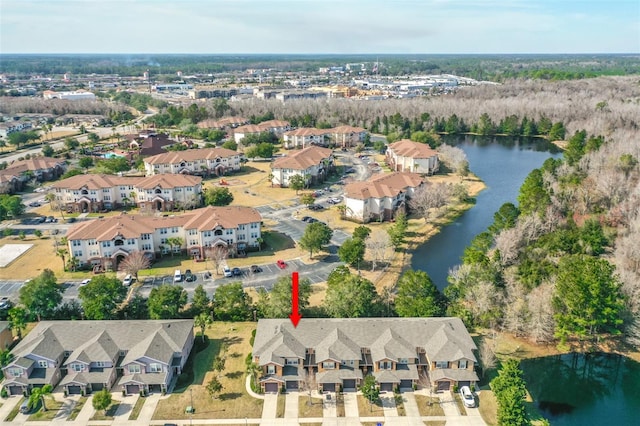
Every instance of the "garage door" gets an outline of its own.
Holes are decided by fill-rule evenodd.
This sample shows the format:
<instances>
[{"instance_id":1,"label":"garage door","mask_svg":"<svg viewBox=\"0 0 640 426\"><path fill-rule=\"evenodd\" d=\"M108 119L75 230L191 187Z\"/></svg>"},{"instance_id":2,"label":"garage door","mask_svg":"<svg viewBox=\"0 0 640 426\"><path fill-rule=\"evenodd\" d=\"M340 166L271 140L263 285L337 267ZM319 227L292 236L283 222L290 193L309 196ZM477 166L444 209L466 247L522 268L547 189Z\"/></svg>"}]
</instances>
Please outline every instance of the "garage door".
<instances>
[{"instance_id":1,"label":"garage door","mask_svg":"<svg viewBox=\"0 0 640 426\"><path fill-rule=\"evenodd\" d=\"M278 384L276 383L266 383L265 386L265 392L268 393L278 393Z\"/></svg>"},{"instance_id":2,"label":"garage door","mask_svg":"<svg viewBox=\"0 0 640 426\"><path fill-rule=\"evenodd\" d=\"M152 393L161 393L162 389L162 385L158 384L151 384L153 385L149 385L149 391Z\"/></svg>"},{"instance_id":3,"label":"garage door","mask_svg":"<svg viewBox=\"0 0 640 426\"><path fill-rule=\"evenodd\" d=\"M92 382L91 387L92 392L96 392L101 390L104 388L104 384L102 383L93 383Z\"/></svg>"},{"instance_id":4,"label":"garage door","mask_svg":"<svg viewBox=\"0 0 640 426\"><path fill-rule=\"evenodd\" d=\"M298 388L298 382L296 381L287 381L286 384L286 389L289 390L297 390Z\"/></svg>"},{"instance_id":5,"label":"garage door","mask_svg":"<svg viewBox=\"0 0 640 426\"><path fill-rule=\"evenodd\" d=\"M136 394L140 392L140 386L136 384L129 384L131 385L126 385L126 390L128 394Z\"/></svg>"},{"instance_id":6,"label":"garage door","mask_svg":"<svg viewBox=\"0 0 640 426\"><path fill-rule=\"evenodd\" d=\"M403 389L411 389L412 387L412 380L401 380L400 384L400 388Z\"/></svg>"},{"instance_id":7,"label":"garage door","mask_svg":"<svg viewBox=\"0 0 640 426\"><path fill-rule=\"evenodd\" d=\"M323 384L323 391L328 392L335 392L336 386L335 388L335 384L331 383L332 384Z\"/></svg>"},{"instance_id":8,"label":"garage door","mask_svg":"<svg viewBox=\"0 0 640 426\"><path fill-rule=\"evenodd\" d=\"M67 388L69 394L77 394L75 395L81 394L82 390L81 386L77 385L68 385Z\"/></svg>"},{"instance_id":9,"label":"garage door","mask_svg":"<svg viewBox=\"0 0 640 426\"><path fill-rule=\"evenodd\" d=\"M448 391L450 388L450 382L448 381L440 381L439 383L438 381L437 390L440 391Z\"/></svg>"},{"instance_id":10,"label":"garage door","mask_svg":"<svg viewBox=\"0 0 640 426\"><path fill-rule=\"evenodd\" d=\"M343 388L346 389L355 389L356 387L356 380L354 379L347 379L349 380L344 380L343 384Z\"/></svg>"},{"instance_id":11,"label":"garage door","mask_svg":"<svg viewBox=\"0 0 640 426\"><path fill-rule=\"evenodd\" d=\"M471 382L469 381L462 381L458 382L458 387L468 386L469 387L471 386Z\"/></svg>"},{"instance_id":12,"label":"garage door","mask_svg":"<svg viewBox=\"0 0 640 426\"><path fill-rule=\"evenodd\" d=\"M381 383L380 386L380 390L382 391L386 391L390 392L393 391L393 383Z\"/></svg>"},{"instance_id":13,"label":"garage door","mask_svg":"<svg viewBox=\"0 0 640 426\"><path fill-rule=\"evenodd\" d=\"M23 393L23 388L20 386L9 386L8 389L10 395L22 395Z\"/></svg>"}]
</instances>

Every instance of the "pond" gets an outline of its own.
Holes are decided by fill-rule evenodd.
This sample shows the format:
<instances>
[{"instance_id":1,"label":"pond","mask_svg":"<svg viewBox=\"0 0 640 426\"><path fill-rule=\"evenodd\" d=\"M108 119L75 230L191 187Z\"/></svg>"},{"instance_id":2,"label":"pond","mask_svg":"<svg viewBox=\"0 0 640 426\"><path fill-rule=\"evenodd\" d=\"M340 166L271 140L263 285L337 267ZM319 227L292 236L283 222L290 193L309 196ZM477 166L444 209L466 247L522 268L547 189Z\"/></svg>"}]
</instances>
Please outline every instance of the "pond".
<instances>
[{"instance_id":1,"label":"pond","mask_svg":"<svg viewBox=\"0 0 640 426\"><path fill-rule=\"evenodd\" d=\"M586 354L571 353L569 354L524 360L521 364L528 389L541 413L555 426L619 425L640 425L640 363L619 355L602 353Z\"/></svg>"},{"instance_id":2,"label":"pond","mask_svg":"<svg viewBox=\"0 0 640 426\"><path fill-rule=\"evenodd\" d=\"M460 263L460 259L465 249L476 235L486 230L493 221L493 216L504 203L511 202L515 204L519 189L527 175L534 169L540 167L547 158L560 156L558 148L543 139L533 139L523 140L505 137L493 138L466 136L444 138L445 143L461 148L467 155L471 171L485 183L488 187L477 196L475 205L463 214L451 224L445 227L437 234L413 251L412 268L426 271L440 291L447 285L447 278L449 270Z\"/></svg>"}]
</instances>

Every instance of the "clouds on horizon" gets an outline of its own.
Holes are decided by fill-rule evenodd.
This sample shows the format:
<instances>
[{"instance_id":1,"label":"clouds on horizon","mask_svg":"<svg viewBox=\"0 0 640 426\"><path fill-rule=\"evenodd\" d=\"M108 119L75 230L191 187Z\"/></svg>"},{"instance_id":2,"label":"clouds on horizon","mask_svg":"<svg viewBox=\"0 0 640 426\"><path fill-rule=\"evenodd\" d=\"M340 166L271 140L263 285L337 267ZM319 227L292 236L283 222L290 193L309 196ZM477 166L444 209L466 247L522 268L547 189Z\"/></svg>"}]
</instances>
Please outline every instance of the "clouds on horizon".
<instances>
[{"instance_id":1,"label":"clouds on horizon","mask_svg":"<svg viewBox=\"0 0 640 426\"><path fill-rule=\"evenodd\" d=\"M220 0L180 1L150 0L3 0L0 4L0 52L5 53L590 53L640 53L640 3L636 0L615 0L608 2L581 0L554 1L548 0Z\"/></svg>"}]
</instances>

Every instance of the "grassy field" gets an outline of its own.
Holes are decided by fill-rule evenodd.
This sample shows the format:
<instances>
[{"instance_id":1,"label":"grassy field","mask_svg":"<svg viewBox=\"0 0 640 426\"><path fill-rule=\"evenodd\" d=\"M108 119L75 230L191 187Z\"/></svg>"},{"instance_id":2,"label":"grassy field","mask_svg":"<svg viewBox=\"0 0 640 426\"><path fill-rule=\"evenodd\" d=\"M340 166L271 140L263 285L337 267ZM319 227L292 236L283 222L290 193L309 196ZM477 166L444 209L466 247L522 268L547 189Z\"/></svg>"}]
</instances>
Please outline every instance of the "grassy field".
<instances>
[{"instance_id":1,"label":"grassy field","mask_svg":"<svg viewBox=\"0 0 640 426\"><path fill-rule=\"evenodd\" d=\"M379 399L371 404L369 402L363 395L359 394L357 396L359 415L361 417L379 417L384 416L384 412L381 401Z\"/></svg>"},{"instance_id":2,"label":"grassy field","mask_svg":"<svg viewBox=\"0 0 640 426\"><path fill-rule=\"evenodd\" d=\"M137 420L138 417L146 400L146 398L139 397L136 401L136 402L130 413L129 418L129 420Z\"/></svg>"},{"instance_id":3,"label":"grassy field","mask_svg":"<svg viewBox=\"0 0 640 426\"><path fill-rule=\"evenodd\" d=\"M308 395L299 395L299 417L323 417L323 399L319 398L311 398L311 404L309 404L309 400Z\"/></svg>"},{"instance_id":4,"label":"grassy field","mask_svg":"<svg viewBox=\"0 0 640 426\"><path fill-rule=\"evenodd\" d=\"M51 397L45 397L45 404L47 408L47 411L40 410L30 415L28 421L51 421L56 415L62 406L63 402L58 401Z\"/></svg>"},{"instance_id":5,"label":"grassy field","mask_svg":"<svg viewBox=\"0 0 640 426\"><path fill-rule=\"evenodd\" d=\"M55 255L54 240L52 237L45 236L38 238L32 235L26 237L25 240L20 240L17 236L3 237L0 240L0 247L9 244L34 244L31 248L7 266L0 269L0 279L27 279L36 277L45 269L51 269L58 277L62 275L62 262L61 258Z\"/></svg>"},{"instance_id":6,"label":"grassy field","mask_svg":"<svg viewBox=\"0 0 640 426\"><path fill-rule=\"evenodd\" d=\"M444 411L440 405L440 401L438 397L431 397L419 394L415 394L415 398L418 406L419 411L421 416L444 416ZM428 403L431 402L431 404Z\"/></svg>"},{"instance_id":7,"label":"grassy field","mask_svg":"<svg viewBox=\"0 0 640 426\"><path fill-rule=\"evenodd\" d=\"M153 416L153 420L182 419L188 419L185 409L193 399L195 411L193 419L224 418L261 418L263 400L255 399L246 392L245 385L245 368L244 361L251 348L249 341L252 332L255 328L256 323L235 323L217 322L205 333L209 339L208 347L195 354L192 353L193 359L192 363L193 369L189 382L184 385L180 382L172 394L167 398L161 399ZM222 343L228 345L226 360L226 368L219 379L223 386L223 390L215 399L211 398L205 388L208 382L217 374L211 370L214 358L219 354Z\"/></svg>"},{"instance_id":8,"label":"grassy field","mask_svg":"<svg viewBox=\"0 0 640 426\"><path fill-rule=\"evenodd\" d=\"M396 405L397 412L399 416L406 416L406 411L404 406L404 402L403 398L401 394L394 394L394 397Z\"/></svg>"}]
</instances>

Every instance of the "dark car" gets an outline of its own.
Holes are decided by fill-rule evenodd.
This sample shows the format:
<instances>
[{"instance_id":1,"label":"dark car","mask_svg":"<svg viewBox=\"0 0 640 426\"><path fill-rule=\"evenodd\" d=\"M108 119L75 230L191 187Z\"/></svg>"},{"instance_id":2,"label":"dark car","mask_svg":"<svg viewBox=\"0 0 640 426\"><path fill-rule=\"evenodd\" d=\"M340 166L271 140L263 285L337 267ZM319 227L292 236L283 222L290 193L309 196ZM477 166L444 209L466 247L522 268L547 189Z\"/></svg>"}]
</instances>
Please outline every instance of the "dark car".
<instances>
[{"instance_id":1,"label":"dark car","mask_svg":"<svg viewBox=\"0 0 640 426\"><path fill-rule=\"evenodd\" d=\"M28 206L31 207L40 207L41 205L42 204L36 201L33 202L29 203Z\"/></svg>"},{"instance_id":2,"label":"dark car","mask_svg":"<svg viewBox=\"0 0 640 426\"><path fill-rule=\"evenodd\" d=\"M311 216L307 222L309 223L313 223L318 222L318 219L312 217Z\"/></svg>"},{"instance_id":3,"label":"dark car","mask_svg":"<svg viewBox=\"0 0 640 426\"><path fill-rule=\"evenodd\" d=\"M300 220L304 222L310 222L308 221L312 218L309 216L303 216Z\"/></svg>"},{"instance_id":4,"label":"dark car","mask_svg":"<svg viewBox=\"0 0 640 426\"><path fill-rule=\"evenodd\" d=\"M251 273L259 273L263 271L262 268L257 265L251 265L250 267Z\"/></svg>"},{"instance_id":5,"label":"dark car","mask_svg":"<svg viewBox=\"0 0 640 426\"><path fill-rule=\"evenodd\" d=\"M191 282L196 281L196 275L192 273L193 272L189 269L188 268L185 272L185 281L187 282Z\"/></svg>"},{"instance_id":6,"label":"dark car","mask_svg":"<svg viewBox=\"0 0 640 426\"><path fill-rule=\"evenodd\" d=\"M9 298L5 296L4 296L0 298L0 309L5 310L7 310L13 307L13 304Z\"/></svg>"},{"instance_id":7,"label":"dark car","mask_svg":"<svg viewBox=\"0 0 640 426\"><path fill-rule=\"evenodd\" d=\"M67 218L66 221L68 223L73 223L77 221L78 220L74 217L69 217L71 218Z\"/></svg>"},{"instance_id":8,"label":"dark car","mask_svg":"<svg viewBox=\"0 0 640 426\"><path fill-rule=\"evenodd\" d=\"M242 275L242 271L238 267L234 267L231 272L233 276L240 276Z\"/></svg>"}]
</instances>

